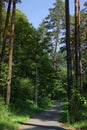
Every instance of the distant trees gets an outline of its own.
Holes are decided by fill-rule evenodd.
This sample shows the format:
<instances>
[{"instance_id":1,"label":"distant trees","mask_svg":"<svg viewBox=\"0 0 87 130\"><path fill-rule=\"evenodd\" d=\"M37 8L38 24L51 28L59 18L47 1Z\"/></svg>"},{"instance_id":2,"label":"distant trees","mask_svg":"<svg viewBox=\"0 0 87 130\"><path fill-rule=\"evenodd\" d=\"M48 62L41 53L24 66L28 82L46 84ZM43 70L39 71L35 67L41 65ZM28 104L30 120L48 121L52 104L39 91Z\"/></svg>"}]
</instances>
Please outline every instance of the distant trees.
<instances>
[{"instance_id":1,"label":"distant trees","mask_svg":"<svg viewBox=\"0 0 87 130\"><path fill-rule=\"evenodd\" d=\"M83 116L86 105L87 75L87 61L86 63L87 55L87 42L86 31L87 23L86 19L87 15L87 5L85 2L85 8L80 12L80 1L75 0L75 15L71 16L69 12L69 0L66 0L65 3L61 0L57 0L54 4L53 8L49 9L49 14L44 19L38 28L39 29L35 29L22 12L16 9L16 2L20 2L15 0L9 0L7 6L7 11L4 4L4 11L2 5L2 10L0 10L0 15L2 15L2 19L0 23L0 33L4 32L2 37L2 34L0 34L2 39L0 43L1 46L0 51L1 55L0 56L1 61L0 63L1 67L0 80L0 96L4 97L8 106L10 102L15 104L18 101L22 103L22 101L26 102L29 100L35 101L35 93L36 95L36 105L40 106L44 106L49 100L53 99L60 100L66 102L68 101L68 110L71 123L72 122L80 120L78 115ZM62 47L60 46L58 49L58 45L61 45L62 43ZM82 70L81 64L84 66ZM14 45L14 51L12 50ZM84 76L82 81L82 75ZM13 2L13 7L12 5ZM16 17L15 15L16 12ZM5 17L6 14L6 19ZM15 31L14 29L15 26ZM9 65L8 63L9 60Z\"/></svg>"},{"instance_id":2,"label":"distant trees","mask_svg":"<svg viewBox=\"0 0 87 130\"><path fill-rule=\"evenodd\" d=\"M50 8L49 10L49 14L45 19L46 27L48 30L48 34L51 38L53 40L51 40L53 44L53 62L55 70L57 70L57 57L58 47L60 40L60 35L62 31L61 31L63 27L64 23L65 11L64 13L65 8L64 3L62 0L56 0L56 2L54 4L54 8Z\"/></svg>"},{"instance_id":3,"label":"distant trees","mask_svg":"<svg viewBox=\"0 0 87 130\"><path fill-rule=\"evenodd\" d=\"M54 8L49 9L49 14L44 20L42 24L45 26L43 26L44 30L44 35L42 35L43 38L47 38L46 37L50 39L51 46L51 50L50 54L51 60L53 59L52 63L53 61L54 70L56 70L55 76L54 91L56 90L56 78L58 78L58 69L59 71L58 65L60 61L60 59L58 56L59 52L60 54L62 50L66 49L67 55L68 56L66 57L66 53L64 53L66 59L67 58L67 81L68 79L67 90L67 95L69 105L68 106L69 113L70 117L70 121L73 122L77 120L78 120L78 114L82 114L80 113L81 108L80 103L82 99L82 92L83 87L82 70L82 57L83 53L82 48L82 43L84 43L83 38L81 31L82 27L80 26L85 26L85 21L82 25L82 18L80 17L81 13L80 8L80 0L77 1L77 0L74 1L75 9L75 14L74 16L70 16L69 9L69 2L70 1L66 0L65 3L66 10L64 7L64 3L61 1L56 1L54 4ZM62 49L60 49L60 53L57 48L59 42L62 43L63 43ZM76 107L76 110L80 112L76 112L75 112L73 108ZM65 26L65 15L66 17L66 29ZM66 67L66 62L64 65L65 69ZM66 31L66 38L65 35L65 29ZM66 46L64 46L65 44L65 40L66 42ZM61 33L63 35L60 37ZM60 4L61 2L61 6L60 8ZM66 16L65 14L66 11ZM83 105L82 103L81 105ZM77 113L77 117L76 115Z\"/></svg>"}]
</instances>

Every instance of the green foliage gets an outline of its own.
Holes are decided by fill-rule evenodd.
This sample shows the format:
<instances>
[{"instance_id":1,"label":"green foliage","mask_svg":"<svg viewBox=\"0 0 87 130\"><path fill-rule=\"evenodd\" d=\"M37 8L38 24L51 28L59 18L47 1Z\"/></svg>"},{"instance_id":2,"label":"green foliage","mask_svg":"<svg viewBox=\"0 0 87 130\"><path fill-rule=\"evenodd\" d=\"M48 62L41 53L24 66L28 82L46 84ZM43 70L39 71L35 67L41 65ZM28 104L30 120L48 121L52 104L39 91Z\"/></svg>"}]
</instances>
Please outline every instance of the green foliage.
<instances>
[{"instance_id":1,"label":"green foliage","mask_svg":"<svg viewBox=\"0 0 87 130\"><path fill-rule=\"evenodd\" d=\"M67 92L68 90L67 85L67 81L66 58L66 52L60 52L62 51L57 52L57 61L56 61L58 66L56 72L55 71L53 67L53 53L55 45L54 46L55 41L61 42L60 36L64 31L61 30L65 28L64 24L64 14L65 16L64 7L64 2L61 1L63 0L56 0L56 1L53 8L49 9L49 15L46 17L37 30L33 27L31 23L29 23L27 17L19 10L16 11L15 32L14 50L13 59L13 70L12 77L11 100L11 104L9 108L5 106L4 101L0 100L0 127L2 130L7 129L12 130L16 130L17 126L17 122L25 120L29 117L27 116L31 117L35 115L38 111L46 108L53 104L51 104L51 99L55 99L59 101L63 101L66 102L67 100ZM87 96L86 92L87 88L87 59L86 61L87 55L87 39L85 33L86 19L87 15L86 14L86 10L81 11L81 35L82 51L83 73L83 93L78 90L75 85L75 74L73 69L73 77L72 100L71 102L72 106L72 122L79 121L79 123L82 119L84 123L82 123L82 128L84 128L86 123L85 122L87 115L87 99L86 101ZM8 55L8 45L7 43L5 61L2 65L2 71L0 75L0 95L4 95L2 96L5 97L6 91L6 87L8 79L7 72L8 74L8 67L7 63ZM68 103L67 103L61 112L61 121L64 121L69 122L68 111ZM38 106L42 108L36 108L34 101L35 101L35 95L36 73L36 65L37 67L37 84L38 98L37 96L38 102ZM74 18L75 17L71 16L71 23L72 21L71 30L71 41L74 45L74 40L73 42L74 36L74 23L73 25ZM5 23L5 18L6 12L4 8L3 9L3 23ZM63 36L63 41L62 41L65 45L65 40ZM2 26L2 30L3 32L4 24ZM72 52L73 50L73 44L72 46ZM10 27L9 25L9 29L10 31ZM0 51L1 53L1 49L0 47ZM9 37L9 32L8 35Z\"/></svg>"},{"instance_id":2,"label":"green foliage","mask_svg":"<svg viewBox=\"0 0 87 130\"><path fill-rule=\"evenodd\" d=\"M11 121L9 124L8 120L6 121L2 120L4 121L0 121L0 126L1 130L6 130L4 129L13 130L17 130L17 126L15 126L14 122L13 125Z\"/></svg>"},{"instance_id":3,"label":"green foliage","mask_svg":"<svg viewBox=\"0 0 87 130\"><path fill-rule=\"evenodd\" d=\"M16 130L17 129L17 125L14 124L14 122L12 122L10 114L11 114L7 106L6 107L2 98L0 98L0 129L3 130L7 129L12 130Z\"/></svg>"},{"instance_id":4,"label":"green foliage","mask_svg":"<svg viewBox=\"0 0 87 130\"><path fill-rule=\"evenodd\" d=\"M52 106L51 99L50 100L50 95L47 96L49 97L43 97L39 96L38 101L38 106L45 109L51 106Z\"/></svg>"},{"instance_id":5,"label":"green foliage","mask_svg":"<svg viewBox=\"0 0 87 130\"><path fill-rule=\"evenodd\" d=\"M82 121L84 120L81 121L76 123L75 122L72 126L71 124L71 127L79 129L86 130L87 128L87 120Z\"/></svg>"},{"instance_id":6,"label":"green foliage","mask_svg":"<svg viewBox=\"0 0 87 130\"><path fill-rule=\"evenodd\" d=\"M78 89L73 88L72 95L72 102L71 100L72 104L72 107L71 105L72 110L71 114L72 112L71 116L72 114L72 121L73 123L77 121L81 121L83 119L84 121L87 117L87 100L84 95L81 94L80 91L76 90ZM75 108L75 109L74 110L74 108ZM78 112L77 113L77 111L78 111Z\"/></svg>"},{"instance_id":7,"label":"green foliage","mask_svg":"<svg viewBox=\"0 0 87 130\"><path fill-rule=\"evenodd\" d=\"M34 97L34 86L31 80L27 78L23 78L17 77L15 79L13 78L12 84L13 82L12 87L12 91L11 102L15 102L24 101L27 99L33 99Z\"/></svg>"},{"instance_id":8,"label":"green foliage","mask_svg":"<svg viewBox=\"0 0 87 130\"><path fill-rule=\"evenodd\" d=\"M3 130L7 129L10 130L17 130L18 128L18 124L19 126L18 122L23 122L30 118L31 117L35 116L37 113L43 110L44 110L44 105L46 109L48 106L49 106L47 102L48 101L50 101L46 99L48 98L43 98L46 100L47 100L44 104L43 108L37 107L35 105L33 101L32 100L28 100L24 101L23 100L15 103L16 104L10 104L10 106L8 107L6 106L3 100L3 99L0 98L0 129ZM50 102L49 103L50 105Z\"/></svg>"},{"instance_id":9,"label":"green foliage","mask_svg":"<svg viewBox=\"0 0 87 130\"><path fill-rule=\"evenodd\" d=\"M6 63L2 63L2 67L1 65L2 69L0 76L0 95L3 95L5 98L5 93L6 87L8 80L8 67Z\"/></svg>"},{"instance_id":10,"label":"green foliage","mask_svg":"<svg viewBox=\"0 0 87 130\"><path fill-rule=\"evenodd\" d=\"M54 99L61 101L67 101L67 84L66 77L67 79L66 75L67 73L66 72L66 68L61 66L60 66L57 71L56 74L57 76L55 80L54 92L54 96L55 98ZM64 97L63 97L60 95L64 95Z\"/></svg>"},{"instance_id":11,"label":"green foliage","mask_svg":"<svg viewBox=\"0 0 87 130\"><path fill-rule=\"evenodd\" d=\"M32 100L28 100L28 98L26 101L20 100L16 102L15 103L10 105L10 110L14 115L15 116L21 117L22 120L22 117L28 117L26 118L30 117L28 118L35 116L35 114L41 110L41 108L35 106L35 104ZM21 110L21 108L22 108L22 109ZM19 119L20 121L20 118Z\"/></svg>"},{"instance_id":12,"label":"green foliage","mask_svg":"<svg viewBox=\"0 0 87 130\"><path fill-rule=\"evenodd\" d=\"M68 116L68 102L61 102L62 106L63 105L61 109L60 114L59 121L65 123L67 123L69 119Z\"/></svg>"},{"instance_id":13,"label":"green foliage","mask_svg":"<svg viewBox=\"0 0 87 130\"><path fill-rule=\"evenodd\" d=\"M87 119L86 121L87 117L87 113L86 109L87 109L86 107L85 111L84 110L84 109L85 108L81 108L82 110L83 111L85 112L85 115L86 118L83 117L83 115L81 115L81 119L78 120L80 121L76 121L75 123L75 121L71 124L70 125L68 114L68 103L66 102L62 102L63 106L62 105L62 110L60 112L60 116L59 121L65 123L68 127L69 125L69 128L73 129L73 128L85 130L87 129ZM75 108L71 108L75 110L77 109ZM80 118L80 115L77 117ZM74 117L73 113L72 114ZM77 112L77 111L76 110L76 112ZM73 117L72 116L72 118L73 118Z\"/></svg>"}]
</instances>

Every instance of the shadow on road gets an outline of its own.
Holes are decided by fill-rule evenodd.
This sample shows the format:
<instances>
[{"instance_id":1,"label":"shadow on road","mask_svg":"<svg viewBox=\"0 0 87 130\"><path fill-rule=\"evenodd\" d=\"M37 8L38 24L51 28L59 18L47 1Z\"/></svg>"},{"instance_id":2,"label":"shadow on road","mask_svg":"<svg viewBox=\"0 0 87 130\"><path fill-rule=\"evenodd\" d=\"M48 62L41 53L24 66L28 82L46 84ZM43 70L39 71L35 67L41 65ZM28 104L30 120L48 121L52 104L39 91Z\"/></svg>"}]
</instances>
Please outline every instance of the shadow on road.
<instances>
[{"instance_id":1,"label":"shadow on road","mask_svg":"<svg viewBox=\"0 0 87 130\"><path fill-rule=\"evenodd\" d=\"M65 129L60 127L54 126L52 126L40 125L27 123L19 123L22 125L33 126L33 128L26 128L22 130L65 130Z\"/></svg>"},{"instance_id":2,"label":"shadow on road","mask_svg":"<svg viewBox=\"0 0 87 130\"><path fill-rule=\"evenodd\" d=\"M37 115L35 116L37 117L34 117L29 120L25 123L21 122L19 122L21 127L21 129L19 130L66 130L60 126L59 125L58 118L60 113L61 105L59 103L55 103L53 107L49 108L49 109L42 112Z\"/></svg>"}]
</instances>

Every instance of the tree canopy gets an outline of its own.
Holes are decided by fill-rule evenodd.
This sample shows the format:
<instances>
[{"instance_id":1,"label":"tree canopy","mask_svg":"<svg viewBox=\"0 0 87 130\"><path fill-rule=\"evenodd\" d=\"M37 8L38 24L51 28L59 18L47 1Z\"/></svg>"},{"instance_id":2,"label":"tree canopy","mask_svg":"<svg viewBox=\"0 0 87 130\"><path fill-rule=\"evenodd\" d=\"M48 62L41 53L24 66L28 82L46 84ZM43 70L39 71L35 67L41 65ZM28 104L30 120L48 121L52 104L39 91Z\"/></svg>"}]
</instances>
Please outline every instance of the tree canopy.
<instances>
[{"instance_id":1,"label":"tree canopy","mask_svg":"<svg viewBox=\"0 0 87 130\"><path fill-rule=\"evenodd\" d=\"M38 108L38 107L45 108L51 101L56 100L63 103L66 103L66 120L71 123L80 122L83 120L86 120L87 113L86 108L87 110L87 93L86 95L87 87L86 89L87 83L87 2L85 2L82 10L80 10L80 1L78 0L72 1L76 3L74 3L75 12L74 15L70 15L69 8L69 0L64 1L62 0L56 0L53 4L53 8L49 8L49 13L43 20L36 30L33 25L28 20L24 13L17 9L16 10L16 5L19 1L21 5L22 1L18 0L12 0L4 1L0 0L0 103L2 107L7 105L9 110L16 111L16 107L19 112L19 108L18 104L24 108L25 104L29 103L29 105L33 105ZM4 100L4 105L2 105L2 100ZM30 110L30 106L29 107Z\"/></svg>"}]
</instances>

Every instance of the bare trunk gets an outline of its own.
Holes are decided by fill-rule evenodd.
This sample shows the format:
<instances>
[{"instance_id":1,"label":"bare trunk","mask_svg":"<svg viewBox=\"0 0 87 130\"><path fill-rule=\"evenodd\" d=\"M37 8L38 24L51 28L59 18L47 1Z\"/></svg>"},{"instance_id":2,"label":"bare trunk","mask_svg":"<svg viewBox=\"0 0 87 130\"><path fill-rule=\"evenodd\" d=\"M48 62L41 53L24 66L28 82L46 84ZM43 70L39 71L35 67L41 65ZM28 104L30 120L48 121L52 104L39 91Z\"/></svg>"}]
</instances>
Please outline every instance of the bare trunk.
<instances>
[{"instance_id":1,"label":"bare trunk","mask_svg":"<svg viewBox=\"0 0 87 130\"><path fill-rule=\"evenodd\" d=\"M73 40L72 42L72 69L75 70L75 65L74 67L75 63L75 45Z\"/></svg>"},{"instance_id":2,"label":"bare trunk","mask_svg":"<svg viewBox=\"0 0 87 130\"><path fill-rule=\"evenodd\" d=\"M75 0L75 70L76 82L76 86L78 89L78 76L79 72L78 67L79 69L78 61L79 63L78 59L79 61L78 57L79 55L78 48L78 28L77 24L78 16L78 9L77 4L78 6L77 0Z\"/></svg>"},{"instance_id":3,"label":"bare trunk","mask_svg":"<svg viewBox=\"0 0 87 130\"><path fill-rule=\"evenodd\" d=\"M36 71L35 84L35 102L36 108L38 105L38 87L37 89L38 81L38 64L36 62Z\"/></svg>"},{"instance_id":4,"label":"bare trunk","mask_svg":"<svg viewBox=\"0 0 87 130\"><path fill-rule=\"evenodd\" d=\"M86 21L86 41L87 39L87 19Z\"/></svg>"},{"instance_id":5,"label":"bare trunk","mask_svg":"<svg viewBox=\"0 0 87 130\"><path fill-rule=\"evenodd\" d=\"M1 65L4 59L5 55L6 42L7 38L8 28L9 19L10 15L11 1L13 0L9 0L8 5L7 14L6 18L4 31L3 38L2 50L0 58L0 73L1 71Z\"/></svg>"},{"instance_id":6,"label":"bare trunk","mask_svg":"<svg viewBox=\"0 0 87 130\"><path fill-rule=\"evenodd\" d=\"M78 41L79 55L79 75L80 83L80 87L81 91L83 91L83 87L82 74L82 67L81 54L81 46L80 33L80 0L78 0Z\"/></svg>"},{"instance_id":7,"label":"bare trunk","mask_svg":"<svg viewBox=\"0 0 87 130\"><path fill-rule=\"evenodd\" d=\"M10 42L9 55L9 64L8 77L8 81L7 90L6 101L6 105L9 105L10 101L11 89L11 85L12 71L12 62L13 50L14 36L14 27L15 23L14 25L15 19L16 5L16 0L13 0L13 4L12 17L12 21L11 34Z\"/></svg>"},{"instance_id":8,"label":"bare trunk","mask_svg":"<svg viewBox=\"0 0 87 130\"><path fill-rule=\"evenodd\" d=\"M0 0L0 47L1 45L2 39L1 41L2 37L2 0Z\"/></svg>"},{"instance_id":9,"label":"bare trunk","mask_svg":"<svg viewBox=\"0 0 87 130\"><path fill-rule=\"evenodd\" d=\"M57 53L58 41L58 30L60 29L57 29L56 40L54 53L54 69L57 70Z\"/></svg>"},{"instance_id":10,"label":"bare trunk","mask_svg":"<svg viewBox=\"0 0 87 130\"><path fill-rule=\"evenodd\" d=\"M66 12L66 41L67 55L67 72L68 86L68 99L69 105L68 106L69 116L71 119L71 105L72 91L72 67L71 63L72 65L71 60L71 51L70 38L70 23L69 10L69 0L65 0L65 4L66 8L65 6Z\"/></svg>"}]
</instances>

